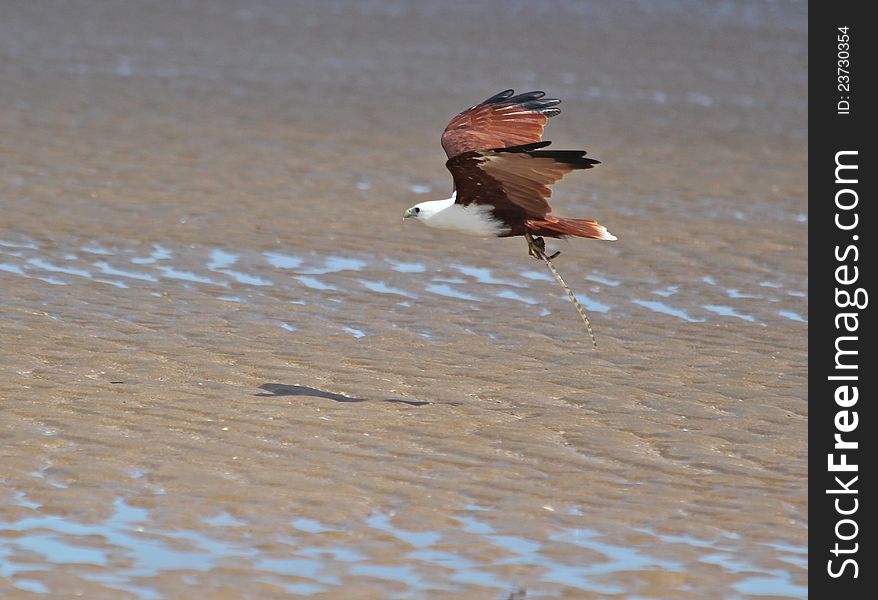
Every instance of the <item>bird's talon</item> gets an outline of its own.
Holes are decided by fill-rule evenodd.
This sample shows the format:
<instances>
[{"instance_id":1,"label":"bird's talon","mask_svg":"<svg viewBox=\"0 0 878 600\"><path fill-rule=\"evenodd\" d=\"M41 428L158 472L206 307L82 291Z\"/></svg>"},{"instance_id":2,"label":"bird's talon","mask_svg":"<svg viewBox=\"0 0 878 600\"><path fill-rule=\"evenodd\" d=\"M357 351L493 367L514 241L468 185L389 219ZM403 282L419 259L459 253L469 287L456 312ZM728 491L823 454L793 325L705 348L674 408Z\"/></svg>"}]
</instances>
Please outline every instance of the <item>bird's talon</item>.
<instances>
[{"instance_id":1,"label":"bird's talon","mask_svg":"<svg viewBox=\"0 0 878 600\"><path fill-rule=\"evenodd\" d=\"M545 251L546 246L544 238L540 237L534 237L527 235L526 239L527 239L530 256L536 259L542 259L545 255L548 260L552 260L560 255L560 251L557 251L550 256L546 256Z\"/></svg>"},{"instance_id":2,"label":"bird's talon","mask_svg":"<svg viewBox=\"0 0 878 600\"><path fill-rule=\"evenodd\" d=\"M528 244L529 254L532 257L536 259L541 259L545 254L545 240L541 237L534 237L529 234L525 234L525 237Z\"/></svg>"}]
</instances>

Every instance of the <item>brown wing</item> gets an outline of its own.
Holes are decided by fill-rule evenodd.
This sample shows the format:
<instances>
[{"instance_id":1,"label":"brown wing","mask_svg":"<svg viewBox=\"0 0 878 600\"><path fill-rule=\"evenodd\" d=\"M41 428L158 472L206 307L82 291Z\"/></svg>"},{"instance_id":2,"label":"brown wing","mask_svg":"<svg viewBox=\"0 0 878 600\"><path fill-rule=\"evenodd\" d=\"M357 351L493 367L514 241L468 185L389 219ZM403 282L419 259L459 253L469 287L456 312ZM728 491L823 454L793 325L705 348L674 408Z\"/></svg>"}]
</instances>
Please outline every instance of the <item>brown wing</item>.
<instances>
[{"instance_id":1,"label":"brown wing","mask_svg":"<svg viewBox=\"0 0 878 600\"><path fill-rule=\"evenodd\" d=\"M514 90L508 89L460 113L451 120L442 134L441 142L449 159L467 152L522 145L541 141L543 130L549 118L560 113L560 109L554 107L561 102L557 99L543 98L546 94L540 90L514 96Z\"/></svg>"},{"instance_id":2,"label":"brown wing","mask_svg":"<svg viewBox=\"0 0 878 600\"><path fill-rule=\"evenodd\" d=\"M495 215L508 221L525 218L542 218L552 210L547 200L551 195L551 185L573 170L591 168L600 161L585 157L586 151L562 151L540 150L548 141L520 146L483 151L472 151L450 158L446 164L453 176L457 195L456 203L464 205L474 204L493 205Z\"/></svg>"}]
</instances>

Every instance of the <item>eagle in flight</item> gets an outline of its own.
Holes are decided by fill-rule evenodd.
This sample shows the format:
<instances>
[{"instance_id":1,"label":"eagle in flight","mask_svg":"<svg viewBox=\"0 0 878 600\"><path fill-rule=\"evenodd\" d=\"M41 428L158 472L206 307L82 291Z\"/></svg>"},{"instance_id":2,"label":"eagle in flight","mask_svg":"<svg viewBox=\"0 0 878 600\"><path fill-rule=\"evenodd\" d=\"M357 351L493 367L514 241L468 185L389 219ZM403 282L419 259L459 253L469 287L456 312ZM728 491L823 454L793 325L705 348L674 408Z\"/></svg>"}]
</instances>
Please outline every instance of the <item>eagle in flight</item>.
<instances>
[{"instance_id":1,"label":"eagle in flight","mask_svg":"<svg viewBox=\"0 0 878 600\"><path fill-rule=\"evenodd\" d=\"M404 218L414 218L429 226L484 237L525 236L531 257L544 258L544 237L558 238L572 236L602 240L618 239L595 220L563 218L552 215L548 200L552 192L550 186L573 170L591 168L600 162L587 157L584 150L544 150L552 143L541 139L548 118L560 115L559 99L547 98L541 90L516 95L510 88L454 116L444 131L440 140L448 158L446 165L453 177L454 190L450 198L419 203L404 211Z\"/></svg>"}]
</instances>

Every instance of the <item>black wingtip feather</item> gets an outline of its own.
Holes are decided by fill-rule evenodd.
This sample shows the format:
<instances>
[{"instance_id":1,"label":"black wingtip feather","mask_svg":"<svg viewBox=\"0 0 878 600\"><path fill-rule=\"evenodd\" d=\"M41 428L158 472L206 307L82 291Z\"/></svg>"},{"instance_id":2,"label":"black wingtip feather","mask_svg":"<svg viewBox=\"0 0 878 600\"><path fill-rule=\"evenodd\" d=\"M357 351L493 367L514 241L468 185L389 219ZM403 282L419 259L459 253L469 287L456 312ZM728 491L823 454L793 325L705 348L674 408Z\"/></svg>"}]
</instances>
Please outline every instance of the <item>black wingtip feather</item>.
<instances>
[{"instance_id":1,"label":"black wingtip feather","mask_svg":"<svg viewBox=\"0 0 878 600\"><path fill-rule=\"evenodd\" d=\"M571 165L576 168L590 168L596 164L601 164L598 160L586 157L586 151L578 150L541 150L526 152L530 155L536 158L550 158L559 162Z\"/></svg>"},{"instance_id":2,"label":"black wingtip feather","mask_svg":"<svg viewBox=\"0 0 878 600\"><path fill-rule=\"evenodd\" d=\"M548 117L552 117L560 114L560 109L551 108L561 103L561 100L553 98L545 98L545 92L537 90L517 95L514 95L514 90L507 89L485 100L482 104L503 104L516 105L526 110L546 115Z\"/></svg>"},{"instance_id":3,"label":"black wingtip feather","mask_svg":"<svg viewBox=\"0 0 878 600\"><path fill-rule=\"evenodd\" d=\"M561 100L552 98L546 99L540 99L524 102L520 104L521 108L529 109L534 110L538 110L555 106L561 103Z\"/></svg>"},{"instance_id":4,"label":"black wingtip feather","mask_svg":"<svg viewBox=\"0 0 878 600\"><path fill-rule=\"evenodd\" d=\"M508 102L512 104L522 104L542 98L545 96L545 92L537 90L517 95L509 98Z\"/></svg>"},{"instance_id":5,"label":"black wingtip feather","mask_svg":"<svg viewBox=\"0 0 878 600\"><path fill-rule=\"evenodd\" d=\"M503 148L493 149L492 152L505 153L525 153L536 158L550 158L557 161L580 169L591 168L597 164L602 164L598 160L586 157L587 152L583 150L539 150L551 144L550 140L535 143Z\"/></svg>"},{"instance_id":6,"label":"black wingtip feather","mask_svg":"<svg viewBox=\"0 0 878 600\"><path fill-rule=\"evenodd\" d=\"M551 141L547 140L543 141L522 145L491 149L491 151L496 152L521 153L529 152L543 148L551 144Z\"/></svg>"},{"instance_id":7,"label":"black wingtip feather","mask_svg":"<svg viewBox=\"0 0 878 600\"><path fill-rule=\"evenodd\" d=\"M483 101L483 104L494 104L504 102L514 94L514 89L507 89Z\"/></svg>"}]
</instances>

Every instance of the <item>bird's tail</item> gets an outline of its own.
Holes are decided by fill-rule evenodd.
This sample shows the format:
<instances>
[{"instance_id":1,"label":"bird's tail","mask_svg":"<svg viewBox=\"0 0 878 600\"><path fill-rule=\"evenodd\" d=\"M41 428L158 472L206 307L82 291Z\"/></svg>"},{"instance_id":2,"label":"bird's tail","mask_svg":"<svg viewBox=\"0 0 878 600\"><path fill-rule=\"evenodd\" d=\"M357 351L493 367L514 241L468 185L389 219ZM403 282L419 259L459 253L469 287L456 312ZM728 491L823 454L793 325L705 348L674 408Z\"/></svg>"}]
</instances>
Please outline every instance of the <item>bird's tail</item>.
<instances>
[{"instance_id":1,"label":"bird's tail","mask_svg":"<svg viewBox=\"0 0 878 600\"><path fill-rule=\"evenodd\" d=\"M527 221L528 228L533 235L551 237L573 236L592 239L615 241L617 238L595 220L559 218L547 214L543 219L532 219Z\"/></svg>"}]
</instances>

